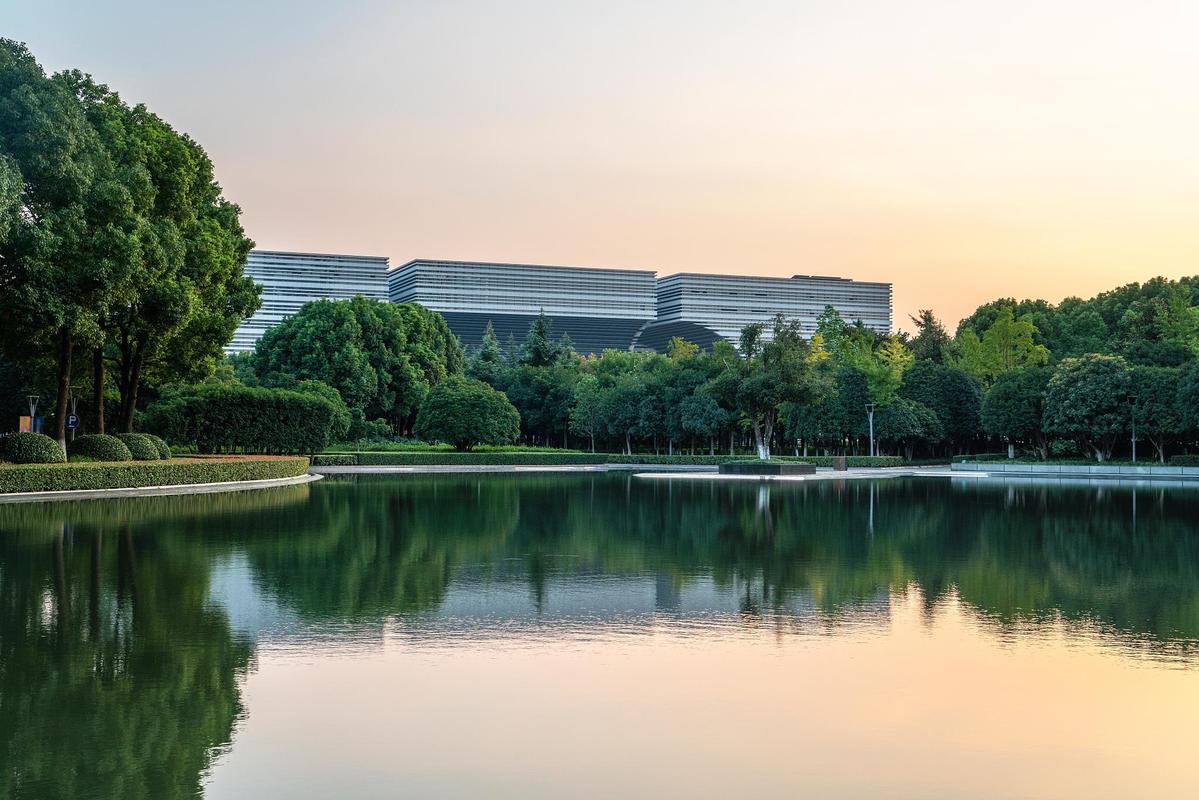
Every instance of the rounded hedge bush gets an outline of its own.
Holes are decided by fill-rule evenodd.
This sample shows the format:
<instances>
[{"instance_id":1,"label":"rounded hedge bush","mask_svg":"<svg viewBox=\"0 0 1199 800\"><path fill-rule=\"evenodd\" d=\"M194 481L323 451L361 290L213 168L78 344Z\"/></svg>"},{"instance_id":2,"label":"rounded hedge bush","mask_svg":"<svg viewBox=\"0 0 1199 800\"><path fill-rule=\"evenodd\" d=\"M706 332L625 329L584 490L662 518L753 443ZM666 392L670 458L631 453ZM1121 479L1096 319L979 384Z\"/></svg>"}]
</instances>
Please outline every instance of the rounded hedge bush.
<instances>
[{"instance_id":1,"label":"rounded hedge bush","mask_svg":"<svg viewBox=\"0 0 1199 800\"><path fill-rule=\"evenodd\" d=\"M0 460L16 464L35 464L62 463L66 461L66 457L58 443L50 437L39 433L19 432L0 436Z\"/></svg>"},{"instance_id":2,"label":"rounded hedge bush","mask_svg":"<svg viewBox=\"0 0 1199 800\"><path fill-rule=\"evenodd\" d=\"M122 433L114 435L125 444L132 456L133 460L144 461L160 460L160 454L156 444L147 435L139 433Z\"/></svg>"},{"instance_id":3,"label":"rounded hedge bush","mask_svg":"<svg viewBox=\"0 0 1199 800\"><path fill-rule=\"evenodd\" d=\"M158 450L159 458L165 460L172 458L172 454L169 445L161 438L153 434L143 434L153 442L157 450Z\"/></svg>"},{"instance_id":4,"label":"rounded hedge bush","mask_svg":"<svg viewBox=\"0 0 1199 800\"><path fill-rule=\"evenodd\" d=\"M112 462L133 460L133 456L126 444L114 436L102 434L92 434L79 437L69 445L70 454L98 461Z\"/></svg>"}]
</instances>

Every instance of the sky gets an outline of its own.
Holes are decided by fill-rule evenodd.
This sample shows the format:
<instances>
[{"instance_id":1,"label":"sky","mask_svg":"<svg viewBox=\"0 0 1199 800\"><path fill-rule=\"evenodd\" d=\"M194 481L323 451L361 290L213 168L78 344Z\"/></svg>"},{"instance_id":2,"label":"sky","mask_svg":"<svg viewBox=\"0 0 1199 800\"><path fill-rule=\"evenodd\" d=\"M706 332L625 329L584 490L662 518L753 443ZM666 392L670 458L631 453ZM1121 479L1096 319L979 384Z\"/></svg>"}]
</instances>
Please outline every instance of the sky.
<instances>
[{"instance_id":1,"label":"sky","mask_svg":"<svg viewBox=\"0 0 1199 800\"><path fill-rule=\"evenodd\" d=\"M1199 274L1199 4L1193 2L1078 0L839 2L662 0L582 2L219 0L190 4L172 0L2 0L0 35L26 42L47 70L80 67L196 138L209 152L226 195L241 206L247 232L261 248L390 256L393 266L414 258L472 259L762 275L820 274L893 282L896 327L912 328L907 316L928 307L951 324L994 297L1086 297L1127 282Z\"/></svg>"}]
</instances>

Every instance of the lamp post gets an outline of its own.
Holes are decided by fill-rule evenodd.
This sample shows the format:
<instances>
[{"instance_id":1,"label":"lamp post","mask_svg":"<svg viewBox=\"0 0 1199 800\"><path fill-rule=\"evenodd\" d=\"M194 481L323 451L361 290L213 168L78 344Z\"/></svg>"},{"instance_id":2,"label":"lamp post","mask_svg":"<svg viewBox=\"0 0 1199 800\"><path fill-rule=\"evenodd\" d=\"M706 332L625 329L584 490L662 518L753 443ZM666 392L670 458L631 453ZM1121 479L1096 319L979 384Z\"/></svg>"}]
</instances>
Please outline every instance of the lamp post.
<instances>
[{"instance_id":1,"label":"lamp post","mask_svg":"<svg viewBox=\"0 0 1199 800\"><path fill-rule=\"evenodd\" d=\"M1137 462L1137 436L1136 427L1137 405L1138 396L1131 394L1130 399L1132 405L1131 412L1131 436L1132 462L1135 466Z\"/></svg>"},{"instance_id":2,"label":"lamp post","mask_svg":"<svg viewBox=\"0 0 1199 800\"><path fill-rule=\"evenodd\" d=\"M873 420L876 404L872 403L867 403L865 406L868 415L869 429L869 453L870 457L875 457L875 446L873 424Z\"/></svg>"}]
</instances>

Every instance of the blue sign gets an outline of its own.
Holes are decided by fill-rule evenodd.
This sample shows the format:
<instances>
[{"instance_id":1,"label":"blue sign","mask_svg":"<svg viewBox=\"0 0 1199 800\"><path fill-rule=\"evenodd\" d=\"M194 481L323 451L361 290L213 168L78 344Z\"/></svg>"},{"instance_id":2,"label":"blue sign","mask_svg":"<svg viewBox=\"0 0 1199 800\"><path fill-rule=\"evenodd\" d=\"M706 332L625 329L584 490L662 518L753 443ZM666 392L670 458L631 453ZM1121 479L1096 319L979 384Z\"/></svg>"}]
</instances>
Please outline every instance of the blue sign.
<instances>
[{"instance_id":1,"label":"blue sign","mask_svg":"<svg viewBox=\"0 0 1199 800\"><path fill-rule=\"evenodd\" d=\"M71 414L66 417L66 428L69 430L74 430L78 428L80 423L79 417L75 414Z\"/></svg>"}]
</instances>

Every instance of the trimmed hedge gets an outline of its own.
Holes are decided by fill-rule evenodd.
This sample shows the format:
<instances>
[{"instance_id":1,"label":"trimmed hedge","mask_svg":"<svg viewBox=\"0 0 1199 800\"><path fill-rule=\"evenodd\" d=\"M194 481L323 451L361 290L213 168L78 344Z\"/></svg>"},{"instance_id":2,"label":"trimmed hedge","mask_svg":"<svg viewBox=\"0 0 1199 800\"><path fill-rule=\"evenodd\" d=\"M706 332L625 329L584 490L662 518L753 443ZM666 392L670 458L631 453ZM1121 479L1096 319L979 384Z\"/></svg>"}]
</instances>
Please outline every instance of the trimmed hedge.
<instances>
[{"instance_id":1,"label":"trimmed hedge","mask_svg":"<svg viewBox=\"0 0 1199 800\"><path fill-rule=\"evenodd\" d=\"M1199 455L1177 455L1168 458L1168 466L1199 466ZM1145 462L1144 465L1153 465L1153 462Z\"/></svg>"},{"instance_id":2,"label":"trimmed hedge","mask_svg":"<svg viewBox=\"0 0 1199 800\"><path fill-rule=\"evenodd\" d=\"M43 464L62 463L66 461L66 457L58 443L50 437L42 434L29 432L19 432L0 436L0 461L16 464Z\"/></svg>"},{"instance_id":3,"label":"trimmed hedge","mask_svg":"<svg viewBox=\"0 0 1199 800\"><path fill-rule=\"evenodd\" d=\"M161 438L152 434L142 434L154 443L159 455L160 459L166 460L172 458L172 453L168 444Z\"/></svg>"},{"instance_id":4,"label":"trimmed hedge","mask_svg":"<svg viewBox=\"0 0 1199 800\"><path fill-rule=\"evenodd\" d=\"M319 453L329 445L339 410L329 399L313 393L228 384L207 384L187 388L185 392L168 397L149 407L143 417L144 427L179 444L191 444L201 453L241 452L258 453Z\"/></svg>"},{"instance_id":5,"label":"trimmed hedge","mask_svg":"<svg viewBox=\"0 0 1199 800\"><path fill-rule=\"evenodd\" d=\"M141 461L153 461L161 458L157 445L149 436L139 433L122 433L115 435L129 450L134 460Z\"/></svg>"},{"instance_id":6,"label":"trimmed hedge","mask_svg":"<svg viewBox=\"0 0 1199 800\"><path fill-rule=\"evenodd\" d=\"M79 437L68 445L69 452L72 457L78 456L103 462L132 461L133 456L130 450L122 440L112 435L100 434L92 434Z\"/></svg>"},{"instance_id":7,"label":"trimmed hedge","mask_svg":"<svg viewBox=\"0 0 1199 800\"><path fill-rule=\"evenodd\" d=\"M0 465L0 493L105 489L214 483L295 477L306 474L309 460L301 457L282 457L256 458L239 458L203 459L198 458L167 461L113 463L91 462L64 464Z\"/></svg>"},{"instance_id":8,"label":"trimmed hedge","mask_svg":"<svg viewBox=\"0 0 1199 800\"><path fill-rule=\"evenodd\" d=\"M593 453L540 453L527 452L373 452L322 454L313 457L313 466L349 466L490 465L527 465L531 466L611 464L712 465L747 461L745 456L632 455ZM904 466L904 460L896 456L852 457L847 458L849 468ZM832 466L833 457L810 456L805 458L781 457L771 460L782 463L804 463L819 466Z\"/></svg>"}]
</instances>

